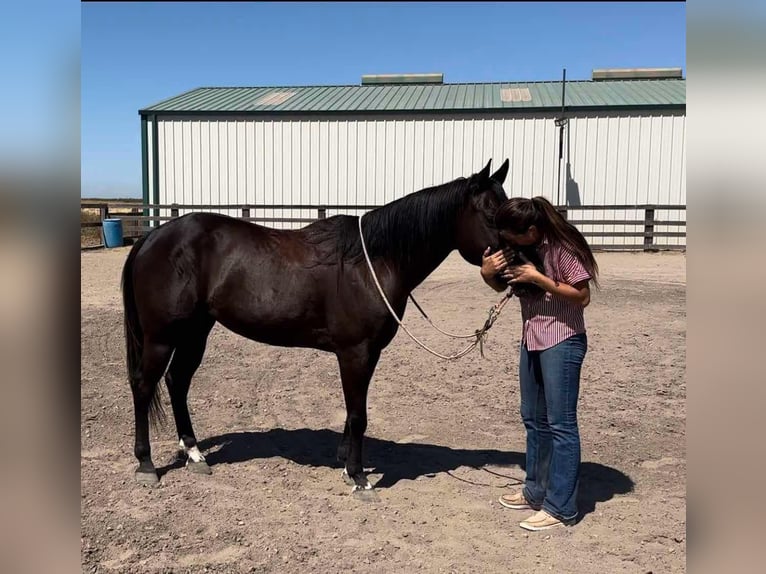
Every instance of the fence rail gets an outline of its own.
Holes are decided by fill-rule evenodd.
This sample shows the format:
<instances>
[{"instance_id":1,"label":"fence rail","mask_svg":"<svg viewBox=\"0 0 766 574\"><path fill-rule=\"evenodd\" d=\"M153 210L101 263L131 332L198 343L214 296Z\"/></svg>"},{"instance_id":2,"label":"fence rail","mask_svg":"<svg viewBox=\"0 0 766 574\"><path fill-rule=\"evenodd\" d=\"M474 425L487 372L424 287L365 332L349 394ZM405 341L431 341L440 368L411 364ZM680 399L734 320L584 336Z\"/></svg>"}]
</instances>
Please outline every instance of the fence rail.
<instances>
[{"instance_id":1,"label":"fence rail","mask_svg":"<svg viewBox=\"0 0 766 574\"><path fill-rule=\"evenodd\" d=\"M177 218L181 210L206 211L235 211L239 213L238 218L246 221L262 223L308 223L328 217L328 211L367 211L381 206L377 205L338 205L332 204L288 205L240 204L213 205L209 204L137 204L133 202L95 202L81 201L81 209L99 209L99 221L81 221L81 229L102 227L103 220L112 217L123 220L125 238L136 238L154 228L153 223L159 224ZM637 204L633 205L601 205L561 206L556 208L575 226L634 226L642 229L633 231L591 230L581 231L585 237L600 238L643 238L643 242L634 244L593 244L594 249L605 250L686 250L686 244L671 245L654 242L655 238L686 238L686 221L679 219L657 219L656 212L685 211L686 205ZM570 218L576 213L590 211L643 211L643 217L636 219L614 219ZM296 217L256 216L256 212L274 210L311 211L316 213L316 217ZM171 213L169 215L160 215L160 210ZM665 230L668 228L683 228L683 230ZM117 213L127 209L128 213Z\"/></svg>"}]
</instances>

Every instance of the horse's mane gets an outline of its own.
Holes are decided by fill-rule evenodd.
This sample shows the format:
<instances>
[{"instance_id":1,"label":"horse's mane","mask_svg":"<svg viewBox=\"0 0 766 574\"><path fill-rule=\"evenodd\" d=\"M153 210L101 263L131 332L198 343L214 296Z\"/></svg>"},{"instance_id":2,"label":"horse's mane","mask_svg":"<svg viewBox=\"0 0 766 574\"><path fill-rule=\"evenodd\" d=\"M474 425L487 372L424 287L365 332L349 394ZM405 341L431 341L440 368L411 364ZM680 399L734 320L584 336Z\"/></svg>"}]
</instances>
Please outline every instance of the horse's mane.
<instances>
[{"instance_id":1,"label":"horse's mane","mask_svg":"<svg viewBox=\"0 0 766 574\"><path fill-rule=\"evenodd\" d=\"M363 216L362 224L366 247L370 257L388 257L396 261L408 262L417 250L427 244L447 244L453 241L457 212L465 203L470 186L470 179L459 178L448 183L420 190L371 211ZM340 215L315 222L305 228L303 232L307 241L322 246L324 262L331 263L330 259L352 263L359 261L363 256L357 217Z\"/></svg>"}]
</instances>

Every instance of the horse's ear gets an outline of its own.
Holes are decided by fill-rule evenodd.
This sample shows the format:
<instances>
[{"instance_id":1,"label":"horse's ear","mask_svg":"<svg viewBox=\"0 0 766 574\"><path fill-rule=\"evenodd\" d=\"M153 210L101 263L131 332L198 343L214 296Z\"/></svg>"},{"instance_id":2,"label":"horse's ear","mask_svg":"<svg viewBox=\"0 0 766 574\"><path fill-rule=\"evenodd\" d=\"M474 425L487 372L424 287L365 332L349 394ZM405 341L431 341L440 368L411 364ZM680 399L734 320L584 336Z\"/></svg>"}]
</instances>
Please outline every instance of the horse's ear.
<instances>
[{"instance_id":1,"label":"horse's ear","mask_svg":"<svg viewBox=\"0 0 766 574\"><path fill-rule=\"evenodd\" d=\"M499 169L491 176L491 179L501 184L505 181L509 170L509 159L506 159Z\"/></svg>"},{"instance_id":2,"label":"horse's ear","mask_svg":"<svg viewBox=\"0 0 766 574\"><path fill-rule=\"evenodd\" d=\"M478 181L483 182L487 181L489 178L490 171L492 160L490 159L484 168L477 174L478 178Z\"/></svg>"}]
</instances>

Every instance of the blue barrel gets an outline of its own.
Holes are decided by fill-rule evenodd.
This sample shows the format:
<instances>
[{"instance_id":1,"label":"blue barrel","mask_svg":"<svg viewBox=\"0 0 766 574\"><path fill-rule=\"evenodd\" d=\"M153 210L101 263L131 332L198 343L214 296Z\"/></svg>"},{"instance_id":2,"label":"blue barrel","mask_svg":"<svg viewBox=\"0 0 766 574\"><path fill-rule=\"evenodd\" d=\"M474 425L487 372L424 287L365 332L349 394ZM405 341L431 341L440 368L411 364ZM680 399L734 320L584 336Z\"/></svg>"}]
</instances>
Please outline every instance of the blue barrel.
<instances>
[{"instance_id":1,"label":"blue barrel","mask_svg":"<svg viewBox=\"0 0 766 574\"><path fill-rule=\"evenodd\" d=\"M123 231L122 220L118 218L103 219L103 229L104 245L108 248L123 247Z\"/></svg>"}]
</instances>

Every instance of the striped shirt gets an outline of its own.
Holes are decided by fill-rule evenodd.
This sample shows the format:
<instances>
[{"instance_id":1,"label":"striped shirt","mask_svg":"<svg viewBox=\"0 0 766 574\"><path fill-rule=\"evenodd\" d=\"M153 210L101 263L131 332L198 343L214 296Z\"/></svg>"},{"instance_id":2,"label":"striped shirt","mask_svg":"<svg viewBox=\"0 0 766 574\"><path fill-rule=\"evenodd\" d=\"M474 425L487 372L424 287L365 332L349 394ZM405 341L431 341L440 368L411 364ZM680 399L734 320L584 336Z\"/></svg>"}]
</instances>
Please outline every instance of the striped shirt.
<instances>
[{"instance_id":1,"label":"striped shirt","mask_svg":"<svg viewBox=\"0 0 766 574\"><path fill-rule=\"evenodd\" d=\"M522 335L522 342L530 352L548 349L574 335L585 332L584 309L581 305L569 301L546 291L544 295L519 297L523 320ZM576 255L564 246L549 243L545 238L537 249L545 268L545 275L558 282L573 285L581 281L591 279L590 275Z\"/></svg>"}]
</instances>

